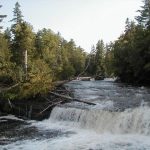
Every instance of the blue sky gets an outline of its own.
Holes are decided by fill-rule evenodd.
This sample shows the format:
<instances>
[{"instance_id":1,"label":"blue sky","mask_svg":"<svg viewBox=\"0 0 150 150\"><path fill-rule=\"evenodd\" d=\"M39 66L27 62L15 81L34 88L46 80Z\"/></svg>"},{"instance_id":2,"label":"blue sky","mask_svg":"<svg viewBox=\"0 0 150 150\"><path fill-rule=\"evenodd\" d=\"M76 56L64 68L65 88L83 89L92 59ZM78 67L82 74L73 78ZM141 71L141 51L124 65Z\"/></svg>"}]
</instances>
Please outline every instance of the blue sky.
<instances>
[{"instance_id":1,"label":"blue sky","mask_svg":"<svg viewBox=\"0 0 150 150\"><path fill-rule=\"evenodd\" d=\"M72 38L74 39L77 45L79 45L87 51L90 51L91 45L96 44L99 39L103 39L105 43L107 42L116 40L119 35L124 31L125 21L127 17L133 20L134 16L138 15L137 11L142 4L142 0L18 0L19 4L20 2L22 12L25 20L33 25L35 31L44 28L48 28L52 29L56 33L59 31L64 38L68 40ZM0 13L8 15L8 17L4 20L3 25L6 27L10 26L9 20L11 20L13 16L12 12L15 4L17 0L0 0L0 4L4 6L0 9Z\"/></svg>"}]
</instances>

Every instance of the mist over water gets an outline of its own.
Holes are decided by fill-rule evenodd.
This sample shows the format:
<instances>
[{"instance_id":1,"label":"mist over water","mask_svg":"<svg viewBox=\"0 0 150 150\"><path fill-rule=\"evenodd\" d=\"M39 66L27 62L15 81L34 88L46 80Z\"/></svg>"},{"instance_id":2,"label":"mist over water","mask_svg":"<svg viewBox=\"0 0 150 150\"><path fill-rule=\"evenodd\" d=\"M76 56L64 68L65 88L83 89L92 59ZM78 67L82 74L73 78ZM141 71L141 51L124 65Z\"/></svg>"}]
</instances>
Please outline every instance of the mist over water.
<instances>
[{"instance_id":1,"label":"mist over water","mask_svg":"<svg viewBox=\"0 0 150 150\"><path fill-rule=\"evenodd\" d=\"M31 126L35 126L41 132L49 132L54 135L50 138L46 138L42 137L39 139L21 140L8 145L2 146L2 150L6 149L19 150L19 149L28 150L34 149L39 150L101 150L149 150L150 148L150 89L143 87L134 87L116 83L112 79L108 79L103 81L73 81L67 84L66 83L66 87L72 90L75 97L84 100L91 101L97 104L94 106L90 106L82 103L74 102L55 107L52 111L50 118L41 122L33 121Z\"/></svg>"}]
</instances>

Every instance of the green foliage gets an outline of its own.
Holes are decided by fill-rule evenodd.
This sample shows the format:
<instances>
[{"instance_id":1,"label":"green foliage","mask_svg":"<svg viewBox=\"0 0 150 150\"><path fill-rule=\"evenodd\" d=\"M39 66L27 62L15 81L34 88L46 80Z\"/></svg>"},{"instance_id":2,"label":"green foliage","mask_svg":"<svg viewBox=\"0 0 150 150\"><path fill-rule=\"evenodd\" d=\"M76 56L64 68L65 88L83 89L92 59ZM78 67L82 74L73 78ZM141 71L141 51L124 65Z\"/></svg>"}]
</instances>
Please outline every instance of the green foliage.
<instances>
[{"instance_id":1,"label":"green foliage","mask_svg":"<svg viewBox=\"0 0 150 150\"><path fill-rule=\"evenodd\" d=\"M87 60L87 65L89 62L88 70L87 68L87 72L89 75L98 76L104 76L105 72L104 63L105 52L105 48L103 40L99 40L96 45L96 49L95 46L92 46L91 53L90 51L89 58Z\"/></svg>"},{"instance_id":2,"label":"green foliage","mask_svg":"<svg viewBox=\"0 0 150 150\"><path fill-rule=\"evenodd\" d=\"M114 75L114 66L113 68L114 60L113 45L113 43L109 43L111 44L107 44L106 47L106 52L104 60L104 64L105 76L108 77L113 77Z\"/></svg>"},{"instance_id":3,"label":"green foliage","mask_svg":"<svg viewBox=\"0 0 150 150\"><path fill-rule=\"evenodd\" d=\"M95 57L96 65L96 75L99 75L104 76L104 44L103 40L99 40L97 44L96 45L96 53Z\"/></svg>"},{"instance_id":4,"label":"green foliage","mask_svg":"<svg viewBox=\"0 0 150 150\"><path fill-rule=\"evenodd\" d=\"M9 82L11 81L12 69L10 69L14 67L14 64L11 62L10 61L11 53L10 53L8 41L5 39L4 35L0 33L0 71L1 69L0 74L1 82L3 78L3 83L5 80L5 82L9 81Z\"/></svg>"},{"instance_id":5,"label":"green foliage","mask_svg":"<svg viewBox=\"0 0 150 150\"><path fill-rule=\"evenodd\" d=\"M29 57L32 57L33 56L32 52L33 54L34 46L34 38L35 40L34 33L32 31L32 27L27 23L26 22L22 22L22 23L16 25L14 29L14 27L11 28L12 34L12 47L11 45L12 53L12 61L16 63L16 64L20 66L24 66L24 53L26 49L28 52Z\"/></svg>"},{"instance_id":6,"label":"green foliage","mask_svg":"<svg viewBox=\"0 0 150 150\"><path fill-rule=\"evenodd\" d=\"M24 82L20 88L19 98L20 96L21 98L34 96L38 93L45 93L52 88L53 84L52 86L52 73L48 65L49 64L43 63L45 62L40 59L38 59L33 61L31 67L30 65L30 70L28 75L28 79L25 83Z\"/></svg>"},{"instance_id":7,"label":"green foliage","mask_svg":"<svg viewBox=\"0 0 150 150\"><path fill-rule=\"evenodd\" d=\"M87 55L81 47L77 47L73 39L67 41L62 38L60 34L55 34L51 29L44 29L40 30L35 34L31 25L23 20L23 18L19 3L17 2L13 11L14 15L12 27L4 32L6 33L0 33L0 85L7 85L8 90L0 93L0 96L6 99L16 99L33 97L38 94L42 94L53 88L53 82L57 80L68 79L78 75L84 71L84 74L95 76L102 76L111 77L115 76L119 77L121 81L131 83L150 84L150 21L150 0L144 0L144 5L140 11L140 15L136 17L138 24L132 21L131 22L127 19L124 33L113 43L107 44L105 47L103 40L99 40L96 45L92 47L90 54ZM6 16L0 15L0 21ZM12 87L13 85L17 85L14 87L9 89L8 87Z\"/></svg>"},{"instance_id":8,"label":"green foliage","mask_svg":"<svg viewBox=\"0 0 150 150\"><path fill-rule=\"evenodd\" d=\"M117 76L121 81L131 83L142 84L146 84L150 85L150 77L149 79L150 73L150 1L148 0L144 0L144 6L141 7L142 9L138 11L140 15L136 17L138 24L134 24L136 23L132 21L130 23L129 19L126 20L126 24L124 34L120 35L120 37L115 42L110 44L105 47L102 41L98 41L96 48L92 47L91 53L88 57L90 58L90 64L87 71L89 75L98 74L100 72L104 74L108 77ZM106 52L103 51L106 50Z\"/></svg>"},{"instance_id":9,"label":"green foliage","mask_svg":"<svg viewBox=\"0 0 150 150\"><path fill-rule=\"evenodd\" d=\"M35 33L34 33L31 25L22 19L22 14L19 3L17 2L14 9L13 14L14 12L14 17L11 21L13 22L11 29L7 29L4 34L0 34L0 70L1 68L0 77L0 83L10 84L8 89L0 93L0 97L1 96L6 99L17 99L33 97L38 94L42 94L53 88L53 82L57 80L66 79L73 77L83 71L85 63L86 57L85 53L82 48L76 46L73 40L71 40L68 42L61 37L60 34L55 34L52 30L48 29L43 29ZM13 85L17 85L14 88Z\"/></svg>"},{"instance_id":10,"label":"green foliage","mask_svg":"<svg viewBox=\"0 0 150 150\"><path fill-rule=\"evenodd\" d=\"M69 79L69 78L74 76L75 72L74 68L73 67L73 66L68 63L65 65L63 65L63 69L61 73L61 78L64 79Z\"/></svg>"},{"instance_id":11,"label":"green foliage","mask_svg":"<svg viewBox=\"0 0 150 150\"><path fill-rule=\"evenodd\" d=\"M142 27L150 28L150 0L145 0L143 1L144 5L145 6L140 7L143 9L137 11L140 13L140 16L137 16L136 19L137 20L139 25L144 26Z\"/></svg>"},{"instance_id":12,"label":"green foliage","mask_svg":"<svg viewBox=\"0 0 150 150\"><path fill-rule=\"evenodd\" d=\"M14 17L11 21L15 22L15 24L19 24L23 21L22 16L23 18L22 13L20 9L20 5L17 1L15 4L15 7L13 13Z\"/></svg>"},{"instance_id":13,"label":"green foliage","mask_svg":"<svg viewBox=\"0 0 150 150\"><path fill-rule=\"evenodd\" d=\"M144 27L137 25L136 26L134 22L127 22L125 33L122 35L120 37L115 43L114 46L114 61L115 75L119 77L123 82L135 83L142 84L150 84L149 76L150 74L149 66L150 60L150 41L149 39L150 35L149 30L144 28Z\"/></svg>"},{"instance_id":14,"label":"green foliage","mask_svg":"<svg viewBox=\"0 0 150 150\"><path fill-rule=\"evenodd\" d=\"M36 36L36 48L35 57L43 59L49 66L53 72L53 77L56 77L58 73L60 73L62 69L62 62L61 49L60 45L61 37L60 37L53 32L49 29L44 29L40 31L39 31Z\"/></svg>"},{"instance_id":15,"label":"green foliage","mask_svg":"<svg viewBox=\"0 0 150 150\"><path fill-rule=\"evenodd\" d=\"M91 49L91 51L89 55L86 60L86 65L88 65L87 72L86 70L87 74L91 75L95 75L96 73L96 63L95 59L96 51L94 44Z\"/></svg>"}]
</instances>

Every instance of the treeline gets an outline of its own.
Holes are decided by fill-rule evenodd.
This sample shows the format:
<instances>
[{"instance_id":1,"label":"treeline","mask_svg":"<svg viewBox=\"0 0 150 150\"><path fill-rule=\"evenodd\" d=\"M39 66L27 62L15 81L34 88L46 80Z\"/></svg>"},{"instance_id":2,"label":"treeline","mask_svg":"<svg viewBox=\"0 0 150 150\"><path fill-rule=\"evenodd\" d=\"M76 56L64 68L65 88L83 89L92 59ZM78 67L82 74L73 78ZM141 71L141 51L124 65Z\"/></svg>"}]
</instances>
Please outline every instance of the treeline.
<instances>
[{"instance_id":1,"label":"treeline","mask_svg":"<svg viewBox=\"0 0 150 150\"><path fill-rule=\"evenodd\" d=\"M110 43L105 45L103 41L104 40L99 40L95 46L93 45L91 49L91 52L87 55L86 60L86 66L88 66L86 71L85 72L86 75L89 75L93 77L98 80L105 79L103 78L110 77L114 77L113 61L113 57L112 50L113 44L111 41Z\"/></svg>"},{"instance_id":2,"label":"treeline","mask_svg":"<svg viewBox=\"0 0 150 150\"><path fill-rule=\"evenodd\" d=\"M9 86L8 92L0 92L1 96L6 99L27 98L45 92L53 87L53 82L59 80L63 80L75 77L79 75L83 76L92 76L98 79L102 79L106 77L117 77L122 82L138 84L145 84L150 85L150 14L150 0L144 0L144 4L139 11L139 16L135 17L137 22L126 20L125 32L115 41L105 45L103 40L99 40L95 46L92 46L90 54L85 53L81 47L76 47L74 40L66 41L59 33L55 34L51 29L44 29L34 32L33 28L30 24L23 20L23 18L19 3L17 2L13 11L14 16L12 20L11 19L12 25L4 33L0 32L0 84ZM0 15L0 23L6 15ZM15 88L10 88L11 87L15 85Z\"/></svg>"},{"instance_id":3,"label":"treeline","mask_svg":"<svg viewBox=\"0 0 150 150\"><path fill-rule=\"evenodd\" d=\"M120 78L121 81L129 83L140 84L145 84L150 85L150 0L144 0L144 6L141 7L141 10L137 11L141 14L140 15L134 18L137 20L137 24L133 21L129 21L129 19L126 20L126 25L124 33L114 42L111 53L112 53L113 57L114 75Z\"/></svg>"},{"instance_id":4,"label":"treeline","mask_svg":"<svg viewBox=\"0 0 150 150\"><path fill-rule=\"evenodd\" d=\"M37 94L43 93L53 88L53 82L60 80L65 80L77 76L81 72L82 72L85 66L86 54L82 48L76 46L74 40L66 41L59 33L55 34L52 30L48 29L43 29L38 31L37 33L33 32L33 28L30 24L23 20L23 16L20 7L19 3L17 2L13 11L13 16L11 28L8 28L4 33L0 32L0 80L1 86L3 85L11 87L5 92L0 92L2 98L11 99L27 98L33 96ZM16 85L14 89L14 85Z\"/></svg>"},{"instance_id":5,"label":"treeline","mask_svg":"<svg viewBox=\"0 0 150 150\"><path fill-rule=\"evenodd\" d=\"M95 74L100 73L100 74L105 76L106 77L116 77L121 81L126 83L137 84L146 85L150 85L150 0L143 0L144 4L141 8L141 10L138 10L139 14L140 15L135 17L137 23L128 19L126 20L126 24L124 33L120 35L120 37L115 41L111 43L104 46L103 41L99 41L96 46L92 48L90 56L91 56L91 62L87 71L90 73L94 73Z\"/></svg>"}]
</instances>

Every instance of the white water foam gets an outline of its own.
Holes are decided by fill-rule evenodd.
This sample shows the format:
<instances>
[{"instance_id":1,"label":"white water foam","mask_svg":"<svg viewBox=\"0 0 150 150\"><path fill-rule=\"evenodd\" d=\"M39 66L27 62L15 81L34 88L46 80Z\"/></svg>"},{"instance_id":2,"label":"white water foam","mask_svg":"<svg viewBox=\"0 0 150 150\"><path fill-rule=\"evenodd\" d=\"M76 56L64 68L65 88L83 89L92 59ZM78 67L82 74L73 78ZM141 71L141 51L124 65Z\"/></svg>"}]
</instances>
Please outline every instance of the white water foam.
<instances>
[{"instance_id":1,"label":"white water foam","mask_svg":"<svg viewBox=\"0 0 150 150\"><path fill-rule=\"evenodd\" d=\"M31 140L19 141L9 145L5 146L4 145L2 150L10 150L8 149L15 150L34 150L32 149L41 150L149 150L150 148L150 140L149 136L140 135L136 134L106 134L108 133L101 134L94 132L91 130L86 130L75 127L69 126L72 124L68 124L64 122L55 122L55 123L49 120L45 120L44 122L37 123L37 127L39 127L39 129L44 129L48 130L48 129L52 130L55 129L65 131L72 131L75 133L66 136L66 135L50 139L38 140Z\"/></svg>"},{"instance_id":2,"label":"white water foam","mask_svg":"<svg viewBox=\"0 0 150 150\"><path fill-rule=\"evenodd\" d=\"M97 110L104 109L110 109L108 110L114 109L114 105L113 101L108 100L106 101L98 101L96 105L91 108L94 109L99 109Z\"/></svg>"},{"instance_id":3,"label":"white water foam","mask_svg":"<svg viewBox=\"0 0 150 150\"><path fill-rule=\"evenodd\" d=\"M51 139L42 140L42 141L33 140L29 140L22 142L24 143L17 142L13 144L5 146L5 149L18 150L35 150L33 149L40 150L149 150L150 148L150 139L144 136L130 135L117 135L105 134L99 135L95 133L86 131L88 132L78 130L78 133L75 134L69 137L62 137L55 139L51 140Z\"/></svg>"},{"instance_id":4,"label":"white water foam","mask_svg":"<svg viewBox=\"0 0 150 150\"><path fill-rule=\"evenodd\" d=\"M64 132L71 132L67 134L48 139L35 140L30 140L18 141L12 144L7 145L2 147L2 150L8 149L15 150L34 150L32 149L41 150L150 150L150 138L149 134L150 128L150 111L149 107L142 107L133 109L129 109L123 112L114 112L106 111L100 108L95 110L93 109L84 109L86 110L74 108L56 107L52 110L51 117L45 121L39 122L36 121L31 124L36 127L40 130L56 130Z\"/></svg>"},{"instance_id":5,"label":"white water foam","mask_svg":"<svg viewBox=\"0 0 150 150\"><path fill-rule=\"evenodd\" d=\"M118 78L105 78L104 81L112 81L112 82L116 80Z\"/></svg>"},{"instance_id":6,"label":"white water foam","mask_svg":"<svg viewBox=\"0 0 150 150\"><path fill-rule=\"evenodd\" d=\"M84 105L75 103L68 105L64 105L64 107L55 107L52 111L50 118L41 122L36 121L32 122L32 126L37 127L38 130L42 132L50 131L50 133L57 131L61 133L49 139L43 138L37 140L36 139L18 141L8 145L1 146L0 150L34 150L32 149L41 150L150 150L150 107L148 107L149 103L149 92L144 88L139 89L130 87L125 87L121 85L113 84L113 82L106 82L111 80L104 79L106 81L90 82L72 82L71 85L74 90L76 96L81 99L85 99L93 101L93 95L100 98L93 102L99 103L95 106L84 107ZM122 101L126 103L135 102L136 105L131 108L121 112L116 112L112 111L115 106L115 102L123 102ZM112 97L115 101L113 102Z\"/></svg>"},{"instance_id":7,"label":"white water foam","mask_svg":"<svg viewBox=\"0 0 150 150\"><path fill-rule=\"evenodd\" d=\"M150 133L150 108L148 107L140 107L132 109L127 109L123 112L113 112L100 109L81 109L73 108L55 107L52 112L51 115L50 120L57 121L65 121L65 122L73 124L74 126L78 125L82 128L90 129L100 133L104 133L123 134L128 134L126 133L135 134L140 134L149 135Z\"/></svg>"},{"instance_id":8,"label":"white water foam","mask_svg":"<svg viewBox=\"0 0 150 150\"><path fill-rule=\"evenodd\" d=\"M5 116L1 116L0 119L0 120L3 119L8 119L20 121L22 121L24 120L17 117L15 117L15 116L10 114L10 115Z\"/></svg>"}]
</instances>

